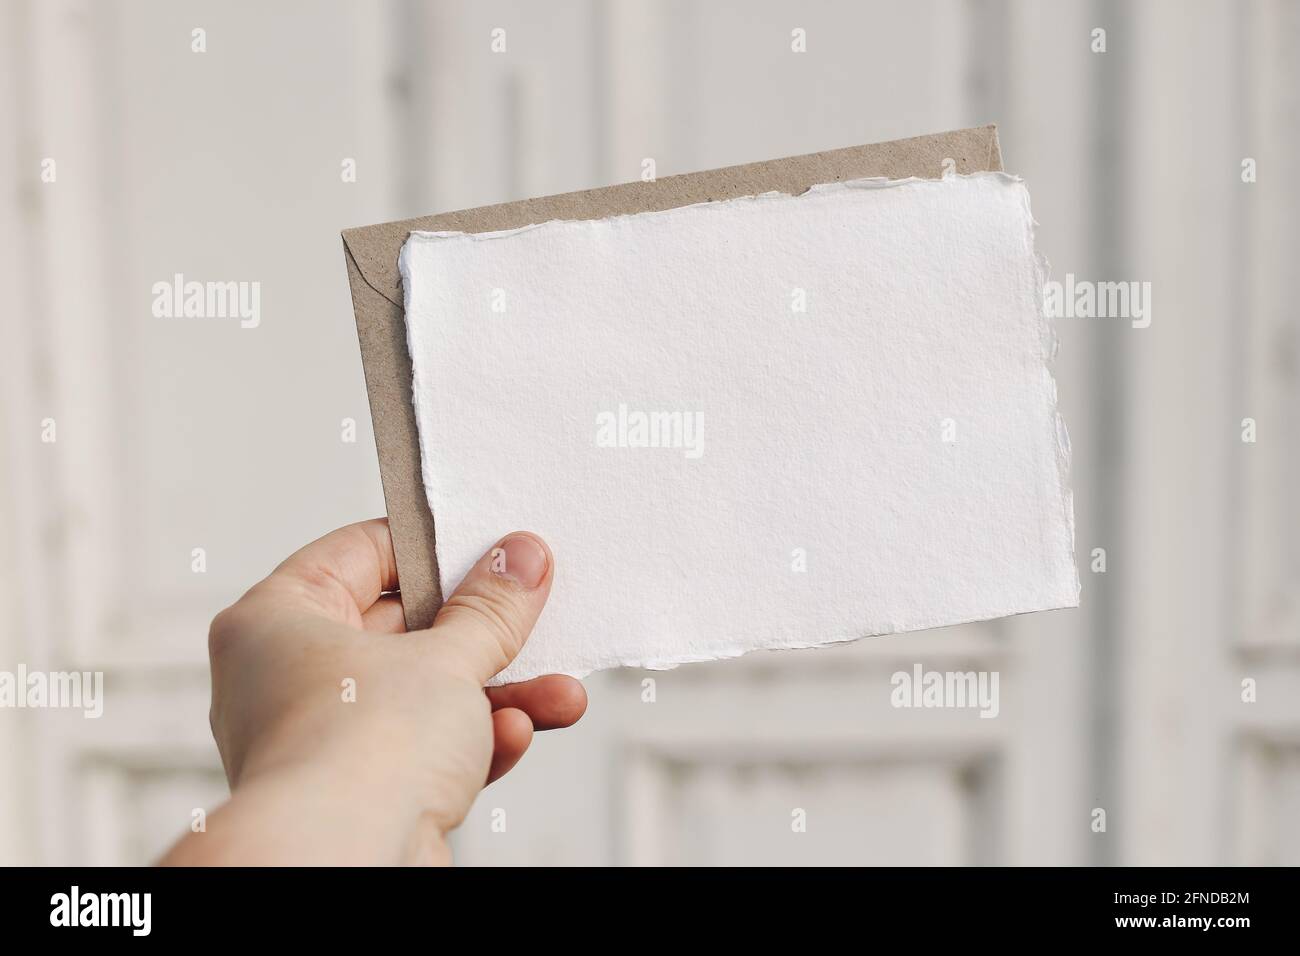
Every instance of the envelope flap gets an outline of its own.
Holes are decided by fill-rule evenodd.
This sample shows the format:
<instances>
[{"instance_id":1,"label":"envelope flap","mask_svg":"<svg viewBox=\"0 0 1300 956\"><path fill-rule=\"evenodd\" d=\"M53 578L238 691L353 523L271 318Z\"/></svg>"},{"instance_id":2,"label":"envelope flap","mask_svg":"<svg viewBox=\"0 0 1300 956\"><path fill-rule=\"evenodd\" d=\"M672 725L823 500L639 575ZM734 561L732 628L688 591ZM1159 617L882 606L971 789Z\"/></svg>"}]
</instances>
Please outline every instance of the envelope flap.
<instances>
[{"instance_id":1,"label":"envelope flap","mask_svg":"<svg viewBox=\"0 0 1300 956\"><path fill-rule=\"evenodd\" d=\"M398 257L402 245L411 231L458 231L474 233L514 228L555 219L589 219L663 209L772 191L798 194L816 184L845 179L880 177L895 179L941 177L946 159L952 159L956 173L968 173L1003 169L995 124L875 144L865 145L667 177L648 182L640 181L350 229L341 233L346 247L366 283L396 306L402 304Z\"/></svg>"}]
</instances>

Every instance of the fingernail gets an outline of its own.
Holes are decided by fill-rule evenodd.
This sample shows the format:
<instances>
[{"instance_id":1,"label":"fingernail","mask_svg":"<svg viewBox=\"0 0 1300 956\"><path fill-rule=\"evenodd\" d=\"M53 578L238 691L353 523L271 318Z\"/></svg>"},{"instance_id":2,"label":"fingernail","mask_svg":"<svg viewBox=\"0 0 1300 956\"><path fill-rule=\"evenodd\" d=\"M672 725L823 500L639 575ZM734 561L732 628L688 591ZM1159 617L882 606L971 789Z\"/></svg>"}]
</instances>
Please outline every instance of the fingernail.
<instances>
[{"instance_id":1,"label":"fingernail","mask_svg":"<svg viewBox=\"0 0 1300 956\"><path fill-rule=\"evenodd\" d=\"M548 568L547 553L535 538L522 534L512 534L504 539L492 550L490 566L493 573L512 580L521 586L530 589L537 587L545 576Z\"/></svg>"}]
</instances>

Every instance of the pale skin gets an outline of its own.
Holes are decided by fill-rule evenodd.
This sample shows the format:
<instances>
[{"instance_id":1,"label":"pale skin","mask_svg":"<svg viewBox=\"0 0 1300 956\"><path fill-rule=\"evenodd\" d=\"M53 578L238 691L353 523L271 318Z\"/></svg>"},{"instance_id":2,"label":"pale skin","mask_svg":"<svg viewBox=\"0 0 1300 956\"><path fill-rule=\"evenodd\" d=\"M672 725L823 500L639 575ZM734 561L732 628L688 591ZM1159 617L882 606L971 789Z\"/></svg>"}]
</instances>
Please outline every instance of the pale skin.
<instances>
[{"instance_id":1,"label":"pale skin","mask_svg":"<svg viewBox=\"0 0 1300 956\"><path fill-rule=\"evenodd\" d=\"M550 593L555 561L544 541L524 531L508 535L487 551L448 599L429 630L407 633L397 589L396 565L386 519L342 527L298 551L213 621L209 637L213 690L210 721L232 791L230 800L207 817L205 831L188 833L160 862L175 865L266 864L450 864L447 835L462 822L479 790L514 767L531 742L533 731L572 726L586 710L586 693L577 680L557 675L485 690L483 684L511 661L526 641Z\"/></svg>"}]
</instances>

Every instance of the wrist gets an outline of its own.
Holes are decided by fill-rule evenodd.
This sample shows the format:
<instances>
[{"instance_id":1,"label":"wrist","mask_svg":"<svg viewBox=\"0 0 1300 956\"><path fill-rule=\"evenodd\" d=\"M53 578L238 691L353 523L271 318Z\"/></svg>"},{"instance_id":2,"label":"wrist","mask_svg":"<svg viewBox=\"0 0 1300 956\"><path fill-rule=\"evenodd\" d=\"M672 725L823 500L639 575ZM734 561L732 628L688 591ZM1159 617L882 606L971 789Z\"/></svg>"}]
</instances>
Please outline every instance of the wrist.
<instances>
[{"instance_id":1,"label":"wrist","mask_svg":"<svg viewBox=\"0 0 1300 956\"><path fill-rule=\"evenodd\" d=\"M264 735L258 748L245 756L229 803L210 818L207 835L218 854L272 865L286 863L386 865L414 861L412 846L415 833L427 842L433 834L420 822L424 810L408 753L399 739L359 726L315 735L316 745L301 735ZM443 843L440 829L435 836Z\"/></svg>"}]
</instances>

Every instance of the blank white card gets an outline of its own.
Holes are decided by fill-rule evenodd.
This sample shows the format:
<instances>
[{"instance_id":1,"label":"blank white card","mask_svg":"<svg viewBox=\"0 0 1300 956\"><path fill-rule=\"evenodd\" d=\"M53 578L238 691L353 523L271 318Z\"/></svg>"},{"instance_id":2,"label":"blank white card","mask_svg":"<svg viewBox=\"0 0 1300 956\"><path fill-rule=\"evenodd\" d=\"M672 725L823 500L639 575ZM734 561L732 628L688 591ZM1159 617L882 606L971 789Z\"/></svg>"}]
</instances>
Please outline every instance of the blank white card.
<instances>
[{"instance_id":1,"label":"blank white card","mask_svg":"<svg viewBox=\"0 0 1300 956\"><path fill-rule=\"evenodd\" d=\"M551 600L526 647L494 684L626 665L659 668L767 649L805 647L1078 604L1067 441L1050 369L1054 339L1043 309L1044 270L1035 253L1028 192L1014 176L986 173L931 181L864 181L818 186L797 197L774 194L594 221L554 221L497 233L412 233L400 254L425 489L435 522L442 587L449 595L472 564L507 531L528 529L547 539L557 560Z\"/></svg>"}]
</instances>

